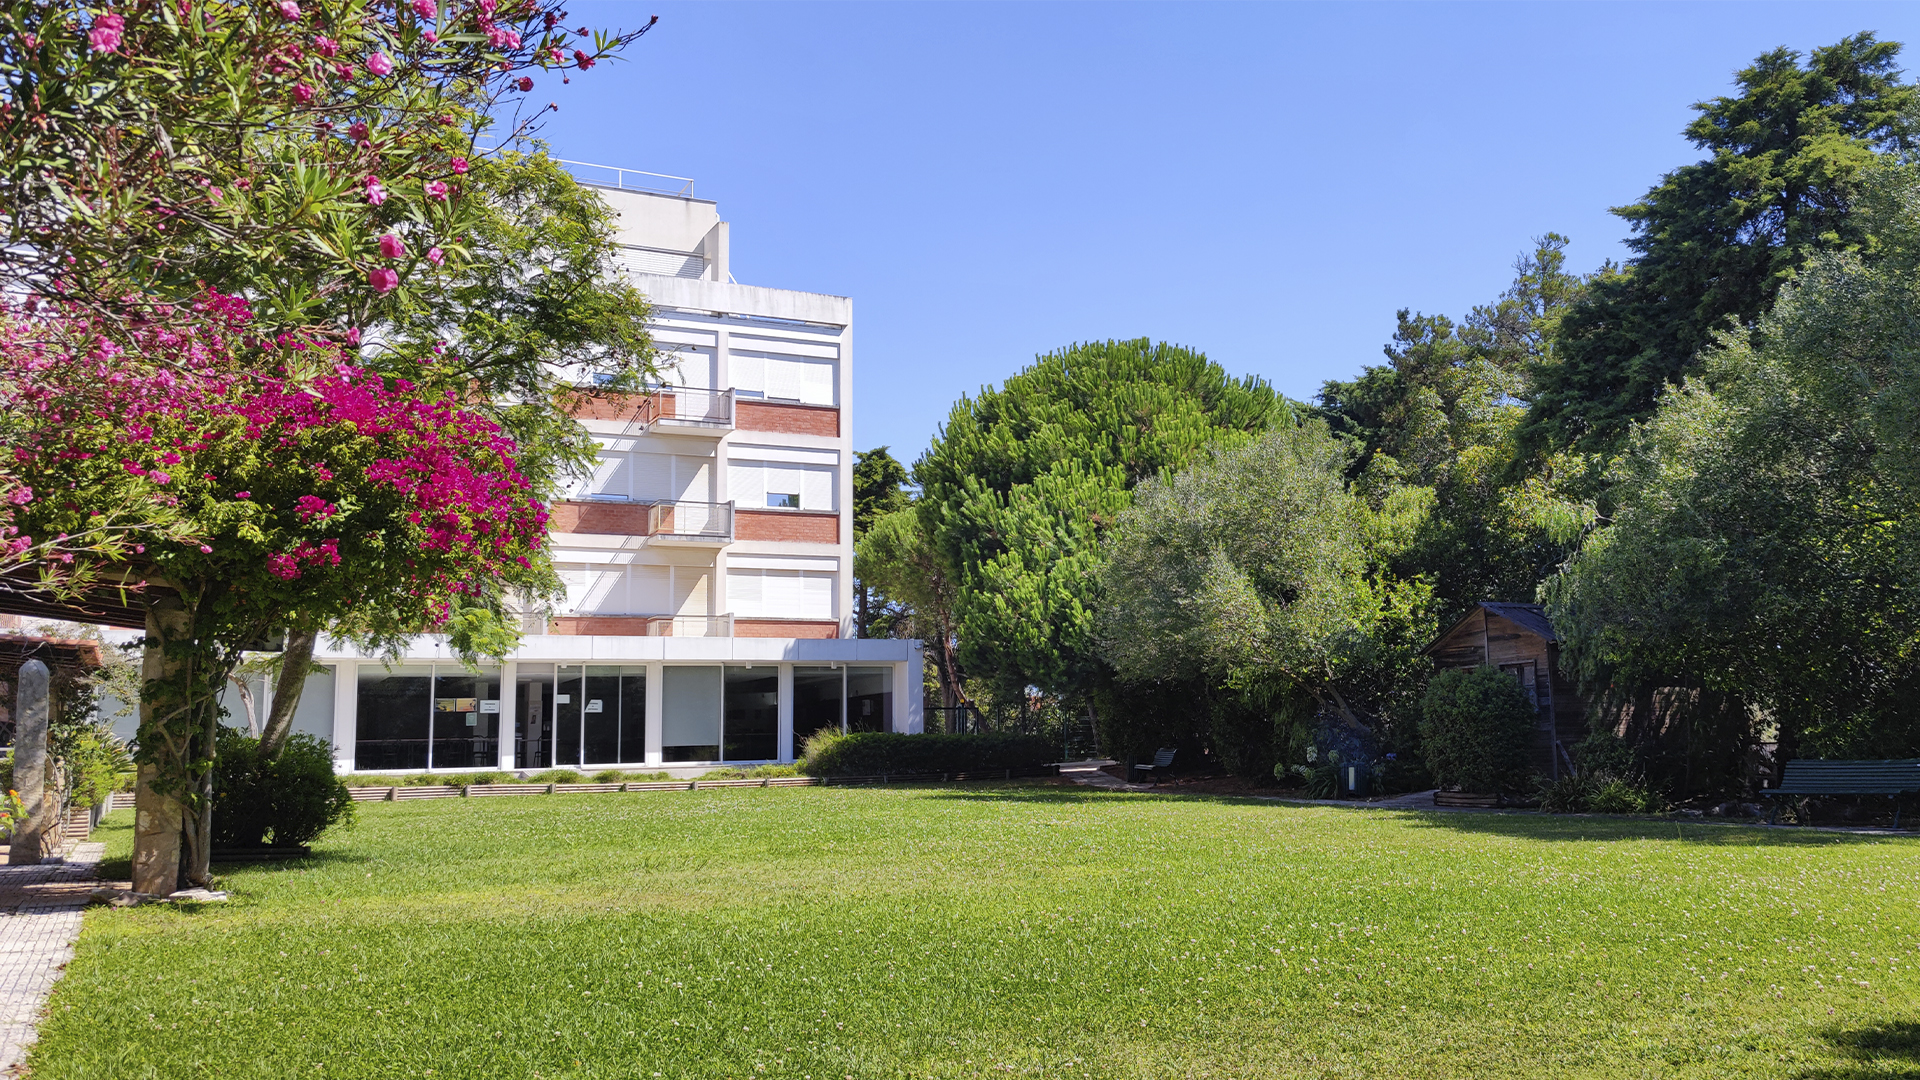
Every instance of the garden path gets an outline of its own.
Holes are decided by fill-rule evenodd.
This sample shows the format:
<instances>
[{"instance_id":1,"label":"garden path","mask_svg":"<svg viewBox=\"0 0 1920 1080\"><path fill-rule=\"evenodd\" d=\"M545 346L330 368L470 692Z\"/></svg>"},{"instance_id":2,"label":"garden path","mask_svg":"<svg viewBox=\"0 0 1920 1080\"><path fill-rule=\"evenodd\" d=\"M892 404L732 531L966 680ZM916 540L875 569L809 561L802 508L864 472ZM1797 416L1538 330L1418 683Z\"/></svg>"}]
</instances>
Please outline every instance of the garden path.
<instances>
[{"instance_id":1,"label":"garden path","mask_svg":"<svg viewBox=\"0 0 1920 1080\"><path fill-rule=\"evenodd\" d=\"M97 842L82 842L72 845L64 860L32 866L0 865L0 1075L15 1076L34 1039L40 1012L71 958L104 844Z\"/></svg>"}]
</instances>

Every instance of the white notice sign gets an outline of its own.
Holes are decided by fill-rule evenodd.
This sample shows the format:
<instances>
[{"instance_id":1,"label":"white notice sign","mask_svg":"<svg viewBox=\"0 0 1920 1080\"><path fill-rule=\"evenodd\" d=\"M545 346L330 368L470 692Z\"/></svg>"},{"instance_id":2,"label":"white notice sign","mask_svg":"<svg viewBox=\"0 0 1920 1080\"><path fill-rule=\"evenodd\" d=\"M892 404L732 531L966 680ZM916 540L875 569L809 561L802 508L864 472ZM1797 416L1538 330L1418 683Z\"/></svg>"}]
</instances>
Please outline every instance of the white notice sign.
<instances>
[{"instance_id":1,"label":"white notice sign","mask_svg":"<svg viewBox=\"0 0 1920 1080\"><path fill-rule=\"evenodd\" d=\"M599 713L603 712L603 704L601 699L589 699L585 705L584 711L587 713Z\"/></svg>"},{"instance_id":2,"label":"white notice sign","mask_svg":"<svg viewBox=\"0 0 1920 1080\"><path fill-rule=\"evenodd\" d=\"M555 700L557 704L570 704L570 694L564 693L559 693L555 695Z\"/></svg>"},{"instance_id":3,"label":"white notice sign","mask_svg":"<svg viewBox=\"0 0 1920 1080\"><path fill-rule=\"evenodd\" d=\"M482 699L479 703L479 712L486 714L498 714L500 711L500 701L496 699Z\"/></svg>"}]
</instances>

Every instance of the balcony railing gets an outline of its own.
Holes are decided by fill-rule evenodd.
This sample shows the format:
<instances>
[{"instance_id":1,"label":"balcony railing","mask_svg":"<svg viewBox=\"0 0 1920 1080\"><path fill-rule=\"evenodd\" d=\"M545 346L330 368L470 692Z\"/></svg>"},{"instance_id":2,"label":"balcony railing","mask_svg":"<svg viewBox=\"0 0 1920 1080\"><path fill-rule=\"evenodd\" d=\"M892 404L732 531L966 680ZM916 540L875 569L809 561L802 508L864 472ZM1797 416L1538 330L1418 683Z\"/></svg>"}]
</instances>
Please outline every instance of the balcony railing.
<instances>
[{"instance_id":1,"label":"balcony railing","mask_svg":"<svg viewBox=\"0 0 1920 1080\"><path fill-rule=\"evenodd\" d=\"M651 391L641 401L636 418L645 429L664 427L702 429L718 434L734 427L734 395L732 390L713 390L669 387Z\"/></svg>"},{"instance_id":2,"label":"balcony railing","mask_svg":"<svg viewBox=\"0 0 1920 1080\"><path fill-rule=\"evenodd\" d=\"M680 196L684 198L693 198L695 181L691 178L565 159L552 159L562 165L581 182L615 188Z\"/></svg>"},{"instance_id":3,"label":"balcony railing","mask_svg":"<svg viewBox=\"0 0 1920 1080\"><path fill-rule=\"evenodd\" d=\"M648 507L648 529L650 537L654 542L729 543L733 540L734 503L658 502Z\"/></svg>"},{"instance_id":4,"label":"balcony railing","mask_svg":"<svg viewBox=\"0 0 1920 1080\"><path fill-rule=\"evenodd\" d=\"M720 638L731 637L733 632L733 615L728 614L711 616L661 616L649 618L646 625L646 636L659 636Z\"/></svg>"}]
</instances>

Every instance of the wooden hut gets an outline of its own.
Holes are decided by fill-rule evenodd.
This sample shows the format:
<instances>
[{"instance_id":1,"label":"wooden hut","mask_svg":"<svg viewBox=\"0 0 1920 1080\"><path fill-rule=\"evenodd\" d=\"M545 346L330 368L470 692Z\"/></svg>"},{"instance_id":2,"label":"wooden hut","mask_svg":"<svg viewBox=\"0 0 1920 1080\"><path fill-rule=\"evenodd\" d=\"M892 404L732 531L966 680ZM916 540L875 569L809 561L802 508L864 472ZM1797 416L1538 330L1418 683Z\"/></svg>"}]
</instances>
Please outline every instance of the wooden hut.
<instances>
[{"instance_id":1,"label":"wooden hut","mask_svg":"<svg viewBox=\"0 0 1920 1080\"><path fill-rule=\"evenodd\" d=\"M1540 723L1530 751L1536 768L1555 779L1568 765L1567 748L1586 737L1587 704L1575 684L1559 671L1559 640L1543 609L1535 604L1482 602L1423 650L1441 670L1495 667L1516 677L1539 709Z\"/></svg>"}]
</instances>

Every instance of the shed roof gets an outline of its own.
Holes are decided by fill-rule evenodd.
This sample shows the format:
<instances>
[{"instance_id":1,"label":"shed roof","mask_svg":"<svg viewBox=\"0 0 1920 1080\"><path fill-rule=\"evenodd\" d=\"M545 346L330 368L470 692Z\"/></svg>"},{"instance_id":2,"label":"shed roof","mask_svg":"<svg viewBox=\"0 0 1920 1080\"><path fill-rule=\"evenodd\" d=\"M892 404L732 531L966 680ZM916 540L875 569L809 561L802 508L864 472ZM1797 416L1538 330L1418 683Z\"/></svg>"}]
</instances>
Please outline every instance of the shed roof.
<instances>
[{"instance_id":1,"label":"shed roof","mask_svg":"<svg viewBox=\"0 0 1920 1080\"><path fill-rule=\"evenodd\" d=\"M1480 602L1475 608L1438 636L1423 650L1422 654L1430 652L1481 611L1504 618L1551 643L1558 644L1559 640L1541 605L1497 602Z\"/></svg>"}]
</instances>

